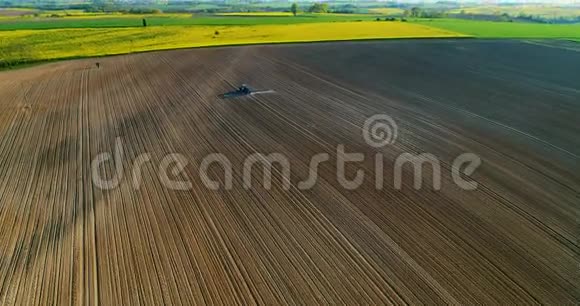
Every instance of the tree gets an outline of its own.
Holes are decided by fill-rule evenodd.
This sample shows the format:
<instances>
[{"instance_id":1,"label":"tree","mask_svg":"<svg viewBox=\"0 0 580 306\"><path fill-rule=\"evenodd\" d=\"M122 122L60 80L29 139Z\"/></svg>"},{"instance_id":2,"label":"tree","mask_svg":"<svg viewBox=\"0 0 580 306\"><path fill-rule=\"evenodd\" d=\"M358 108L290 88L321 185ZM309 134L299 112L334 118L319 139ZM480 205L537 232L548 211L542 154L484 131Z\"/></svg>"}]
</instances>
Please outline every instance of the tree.
<instances>
[{"instance_id":1,"label":"tree","mask_svg":"<svg viewBox=\"0 0 580 306\"><path fill-rule=\"evenodd\" d=\"M97 11L108 12L115 11L116 7L115 0L92 0L91 3L91 11Z\"/></svg>"},{"instance_id":2,"label":"tree","mask_svg":"<svg viewBox=\"0 0 580 306\"><path fill-rule=\"evenodd\" d=\"M328 4L326 3L315 3L309 8L309 12L314 13L327 13L328 11Z\"/></svg>"},{"instance_id":3,"label":"tree","mask_svg":"<svg viewBox=\"0 0 580 306\"><path fill-rule=\"evenodd\" d=\"M422 12L421 8L417 7L413 7L411 10L411 17L415 17L416 18L421 17L422 13Z\"/></svg>"},{"instance_id":4,"label":"tree","mask_svg":"<svg viewBox=\"0 0 580 306\"><path fill-rule=\"evenodd\" d=\"M504 14L501 14L499 18L501 20L499 21L503 21L506 22L511 20L510 15L506 13L502 13Z\"/></svg>"},{"instance_id":5,"label":"tree","mask_svg":"<svg viewBox=\"0 0 580 306\"><path fill-rule=\"evenodd\" d=\"M293 15L295 16L297 15L298 7L297 3L294 3L292 4L290 9Z\"/></svg>"}]
</instances>

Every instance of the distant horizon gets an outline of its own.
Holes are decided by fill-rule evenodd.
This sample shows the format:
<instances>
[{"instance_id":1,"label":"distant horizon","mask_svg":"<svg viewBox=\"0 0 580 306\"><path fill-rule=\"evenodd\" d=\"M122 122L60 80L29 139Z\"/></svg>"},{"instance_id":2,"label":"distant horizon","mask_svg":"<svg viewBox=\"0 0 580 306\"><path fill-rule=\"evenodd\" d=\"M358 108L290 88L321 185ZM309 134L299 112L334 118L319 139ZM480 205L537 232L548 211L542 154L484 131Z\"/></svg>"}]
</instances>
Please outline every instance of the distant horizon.
<instances>
[{"instance_id":1,"label":"distant horizon","mask_svg":"<svg viewBox=\"0 0 580 306\"><path fill-rule=\"evenodd\" d=\"M486 5L518 4L527 5L580 5L580 0L555 0L549 1L527 0L373 0L370 1L366 0L353 0L349 1L339 0L335 1L331 0L304 0L294 1L288 0L284 1L274 0L254 0L253 2L267 3L270 2L286 2L290 3L295 2L349 2L355 4L359 2L379 2L395 4L413 4L452 3L463 4ZM33 4L39 5L52 4L61 4L72 3L76 4L83 3L89 3L94 2L89 0L82 1L74 0L66 0L41 2L33 0L17 0L15 1L4 1L0 4L0 8L8 6L17 6L19 3L28 5ZM195 2L212 3L246 4L251 1L205 0L199 0ZM110 1L120 3L127 2L149 4L153 2L149 0L140 1L130 0L118 0L116 1ZM179 3L180 2L192 2L189 0L169 0L169 2Z\"/></svg>"}]
</instances>

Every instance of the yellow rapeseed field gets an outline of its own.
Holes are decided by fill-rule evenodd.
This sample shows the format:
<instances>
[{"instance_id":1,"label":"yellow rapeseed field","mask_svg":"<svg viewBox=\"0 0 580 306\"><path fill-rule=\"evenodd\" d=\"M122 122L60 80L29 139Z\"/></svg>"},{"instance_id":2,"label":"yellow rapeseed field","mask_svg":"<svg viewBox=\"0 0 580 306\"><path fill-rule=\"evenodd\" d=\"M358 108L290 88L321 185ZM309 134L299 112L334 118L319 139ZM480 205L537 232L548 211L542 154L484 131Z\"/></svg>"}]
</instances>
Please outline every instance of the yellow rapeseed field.
<instances>
[{"instance_id":1,"label":"yellow rapeseed field","mask_svg":"<svg viewBox=\"0 0 580 306\"><path fill-rule=\"evenodd\" d=\"M464 35L449 31L416 24L397 22L370 22L361 22L309 23L305 24L237 26L175 26L169 27L78 29L30 30L1 31L0 48L0 61L9 62L26 62L44 60L129 53L133 52L179 48L210 46L268 43L302 42L371 39L437 37L459 37Z\"/></svg>"}]
</instances>

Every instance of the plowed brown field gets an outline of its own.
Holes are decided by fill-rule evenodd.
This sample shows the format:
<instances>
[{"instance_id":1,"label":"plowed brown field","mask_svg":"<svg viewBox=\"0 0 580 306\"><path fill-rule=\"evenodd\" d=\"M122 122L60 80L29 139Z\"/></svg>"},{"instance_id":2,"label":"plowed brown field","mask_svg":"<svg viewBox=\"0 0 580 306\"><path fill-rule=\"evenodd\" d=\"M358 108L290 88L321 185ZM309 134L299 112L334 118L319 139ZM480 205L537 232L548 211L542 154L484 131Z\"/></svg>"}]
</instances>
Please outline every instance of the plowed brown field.
<instances>
[{"instance_id":1,"label":"plowed brown field","mask_svg":"<svg viewBox=\"0 0 580 306\"><path fill-rule=\"evenodd\" d=\"M92 304L115 305L160 304L430 303L573 304L579 300L580 130L580 52L518 41L400 41L240 47L159 52L55 63L0 74L0 304ZM393 188L392 162L402 152L430 152L441 160L443 178L441 190L413 189L412 169L405 168L402 191ZM280 173L274 171L271 190L259 185L263 174L257 171L251 189L242 187L242 164L248 154L282 152L292 163L291 188L285 191ZM118 188L102 191L91 182L91 161L101 152L114 152L116 137L122 139L124 176ZM198 172L200 162L209 153L223 153L234 165L233 189L213 191L205 187ZM399 126L399 136L394 144L376 149L366 144L361 132L365 119L374 114L389 114ZM182 153L190 162L183 174L192 182L191 190L182 191L166 189L158 175L158 165L166 153ZM466 192L453 184L449 170L452 160L463 151L476 153L483 163L471 177L478 182L478 189ZM338 144L344 144L347 152L364 152L365 160L346 167L350 178L361 168L366 176L361 187L348 191L337 182L335 162ZM295 186L308 176L310 157L327 151L331 160L320 165L318 183L308 191ZM277 92L233 100L220 100L216 96L242 83ZM141 153L151 153L151 161L143 164L141 188L132 188L131 163ZM374 156L378 151L385 156L384 189L375 189ZM213 166L209 171L213 179L223 178L223 171ZM104 163L106 173L113 173L114 164Z\"/></svg>"}]
</instances>

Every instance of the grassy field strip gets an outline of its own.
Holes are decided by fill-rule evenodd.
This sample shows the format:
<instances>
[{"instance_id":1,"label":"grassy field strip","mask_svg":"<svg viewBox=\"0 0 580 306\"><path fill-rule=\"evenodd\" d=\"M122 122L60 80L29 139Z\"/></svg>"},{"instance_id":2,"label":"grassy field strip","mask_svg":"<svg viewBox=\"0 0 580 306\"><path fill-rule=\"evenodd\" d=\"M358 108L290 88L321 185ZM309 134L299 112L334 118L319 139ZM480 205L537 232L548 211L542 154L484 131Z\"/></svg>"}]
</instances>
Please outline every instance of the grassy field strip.
<instances>
[{"instance_id":1,"label":"grassy field strip","mask_svg":"<svg viewBox=\"0 0 580 306\"><path fill-rule=\"evenodd\" d=\"M37 18L5 17L0 20L0 30L41 29L84 28L136 27L141 27L143 18L147 19L148 25L153 26L198 25L246 25L279 24L317 23L328 22L355 21L372 21L377 17L373 15L351 14L308 14L295 16L285 16L268 14L251 16L237 14L235 15L209 15L172 14L137 15L127 14L112 14L69 16L58 18Z\"/></svg>"},{"instance_id":2,"label":"grassy field strip","mask_svg":"<svg viewBox=\"0 0 580 306\"><path fill-rule=\"evenodd\" d=\"M421 24L466 34L481 38L557 38L580 39L580 24L548 24L526 23L504 22L495 22L475 21L455 19L436 19L426 20L418 19L413 21Z\"/></svg>"},{"instance_id":3,"label":"grassy field strip","mask_svg":"<svg viewBox=\"0 0 580 306\"><path fill-rule=\"evenodd\" d=\"M338 23L303 24L287 25L227 26L165 27L97 29L68 29L37 31L29 30L2 32L0 60L9 61L32 61L79 57L97 56L165 49L229 45L246 44L303 42L369 39L444 37L464 37L465 35L417 24L386 22L345 22Z\"/></svg>"}]
</instances>

